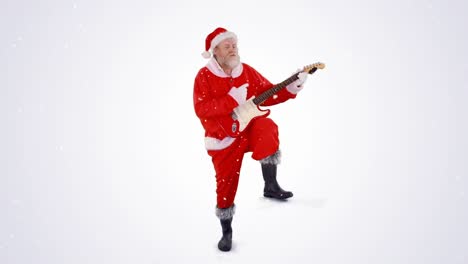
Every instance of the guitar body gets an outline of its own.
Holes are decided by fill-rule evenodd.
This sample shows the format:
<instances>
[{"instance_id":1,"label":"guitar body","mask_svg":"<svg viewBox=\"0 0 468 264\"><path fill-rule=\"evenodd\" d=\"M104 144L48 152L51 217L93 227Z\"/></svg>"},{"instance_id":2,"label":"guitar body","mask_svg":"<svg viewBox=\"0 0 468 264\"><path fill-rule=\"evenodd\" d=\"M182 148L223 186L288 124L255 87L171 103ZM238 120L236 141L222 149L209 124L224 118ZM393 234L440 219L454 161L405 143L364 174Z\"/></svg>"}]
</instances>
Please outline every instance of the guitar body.
<instances>
[{"instance_id":1,"label":"guitar body","mask_svg":"<svg viewBox=\"0 0 468 264\"><path fill-rule=\"evenodd\" d=\"M234 109L234 113L237 119L239 126L239 132L241 132L245 130L250 122L254 119L260 117L265 117L269 115L270 114L270 110L264 110L260 109L258 105L257 105L253 102L253 98L247 100L244 104L240 105Z\"/></svg>"},{"instance_id":2,"label":"guitar body","mask_svg":"<svg viewBox=\"0 0 468 264\"><path fill-rule=\"evenodd\" d=\"M251 121L257 118L261 117L265 117L270 114L270 110L264 110L260 109L258 105L253 102L253 97L252 99L247 100L244 104L240 105L233 110L232 118L229 120L220 120L220 124L223 128L226 133L231 137L237 137L247 128Z\"/></svg>"}]
</instances>

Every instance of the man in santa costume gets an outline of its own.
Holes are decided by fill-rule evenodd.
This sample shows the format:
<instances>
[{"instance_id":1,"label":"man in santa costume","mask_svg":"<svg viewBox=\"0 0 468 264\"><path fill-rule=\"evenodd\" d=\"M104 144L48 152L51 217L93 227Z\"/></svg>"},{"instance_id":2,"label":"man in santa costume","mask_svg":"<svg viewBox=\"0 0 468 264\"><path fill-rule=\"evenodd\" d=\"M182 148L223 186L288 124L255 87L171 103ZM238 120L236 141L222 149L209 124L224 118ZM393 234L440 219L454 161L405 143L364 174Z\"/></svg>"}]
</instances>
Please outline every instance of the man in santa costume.
<instances>
[{"instance_id":1,"label":"man in santa costume","mask_svg":"<svg viewBox=\"0 0 468 264\"><path fill-rule=\"evenodd\" d=\"M293 197L293 193L282 189L277 182L277 166L280 161L280 155L278 133L278 127L270 118L260 117L252 120L245 130L235 137L231 137L219 122L231 117L234 108L245 103L247 99L258 95L274 86L274 85L253 68L245 63L241 63L238 53L237 38L236 34L220 27L211 32L206 38L203 57L209 60L205 67L201 68L195 78L193 96L195 112L205 130L205 146L212 160L216 174L216 189L217 197L216 214L221 223L223 235L217 246L222 251L230 251L232 243L232 230L231 225L235 209L234 201L237 189L242 161L245 153L252 152L252 158L260 162L265 183L264 190L265 197L283 200ZM307 77L307 73L299 73L299 79L290 84L273 96L265 101L262 105L269 106L281 103L296 97Z\"/></svg>"}]
</instances>

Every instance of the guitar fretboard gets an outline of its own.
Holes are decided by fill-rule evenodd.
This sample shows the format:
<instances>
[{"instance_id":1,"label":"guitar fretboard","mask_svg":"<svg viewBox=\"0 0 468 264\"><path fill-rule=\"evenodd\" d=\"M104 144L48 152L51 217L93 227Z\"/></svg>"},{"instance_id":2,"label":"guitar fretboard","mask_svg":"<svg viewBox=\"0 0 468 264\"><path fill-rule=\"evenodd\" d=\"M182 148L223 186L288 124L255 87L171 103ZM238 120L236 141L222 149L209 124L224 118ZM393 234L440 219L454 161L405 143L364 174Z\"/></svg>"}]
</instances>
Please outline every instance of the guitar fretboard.
<instances>
[{"instance_id":1,"label":"guitar fretboard","mask_svg":"<svg viewBox=\"0 0 468 264\"><path fill-rule=\"evenodd\" d=\"M295 73L290 77L282 82L273 86L273 87L259 95L259 96L253 99L253 101L255 105L259 105L275 94L279 91L281 90L298 79L298 74L300 73ZM317 68L313 68L309 73L311 74L317 70Z\"/></svg>"}]
</instances>

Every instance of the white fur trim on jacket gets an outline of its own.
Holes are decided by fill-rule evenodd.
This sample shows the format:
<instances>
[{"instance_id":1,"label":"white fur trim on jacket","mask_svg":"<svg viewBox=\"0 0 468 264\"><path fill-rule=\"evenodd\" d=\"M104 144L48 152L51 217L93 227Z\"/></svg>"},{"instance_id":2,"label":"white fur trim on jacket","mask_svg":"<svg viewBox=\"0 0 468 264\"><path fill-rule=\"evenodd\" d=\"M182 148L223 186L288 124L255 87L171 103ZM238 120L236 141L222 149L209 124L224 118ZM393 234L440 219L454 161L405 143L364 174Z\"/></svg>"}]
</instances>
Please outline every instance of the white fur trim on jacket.
<instances>
[{"instance_id":1,"label":"white fur trim on jacket","mask_svg":"<svg viewBox=\"0 0 468 264\"><path fill-rule=\"evenodd\" d=\"M212 57L209 61L206 66L210 71L211 72L218 77L225 78L226 78L230 77L235 78L239 77L242 73L243 69L242 63L241 63L232 70L231 76L227 75L223 70L214 57Z\"/></svg>"},{"instance_id":2,"label":"white fur trim on jacket","mask_svg":"<svg viewBox=\"0 0 468 264\"><path fill-rule=\"evenodd\" d=\"M215 212L216 216L221 220L225 220L233 217L234 216L236 207L234 203L232 206L224 209L220 208L219 209L216 205Z\"/></svg>"},{"instance_id":3,"label":"white fur trim on jacket","mask_svg":"<svg viewBox=\"0 0 468 264\"><path fill-rule=\"evenodd\" d=\"M225 137L224 139L220 140L216 138L210 137L205 137L205 148L208 150L221 150L226 148L232 144L235 140L235 138L229 137Z\"/></svg>"}]
</instances>

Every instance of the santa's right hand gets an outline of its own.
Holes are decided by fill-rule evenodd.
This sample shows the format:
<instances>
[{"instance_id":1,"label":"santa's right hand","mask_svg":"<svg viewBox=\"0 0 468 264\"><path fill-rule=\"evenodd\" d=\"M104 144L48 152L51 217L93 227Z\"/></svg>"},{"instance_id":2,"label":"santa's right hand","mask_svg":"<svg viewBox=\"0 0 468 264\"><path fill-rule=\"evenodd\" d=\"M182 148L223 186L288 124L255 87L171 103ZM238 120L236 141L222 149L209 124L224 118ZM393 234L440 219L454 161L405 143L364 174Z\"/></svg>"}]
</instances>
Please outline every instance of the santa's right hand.
<instances>
[{"instance_id":1,"label":"santa's right hand","mask_svg":"<svg viewBox=\"0 0 468 264\"><path fill-rule=\"evenodd\" d=\"M247 92L248 83L246 83L238 87L232 87L228 93L236 102L240 105L246 102Z\"/></svg>"}]
</instances>

